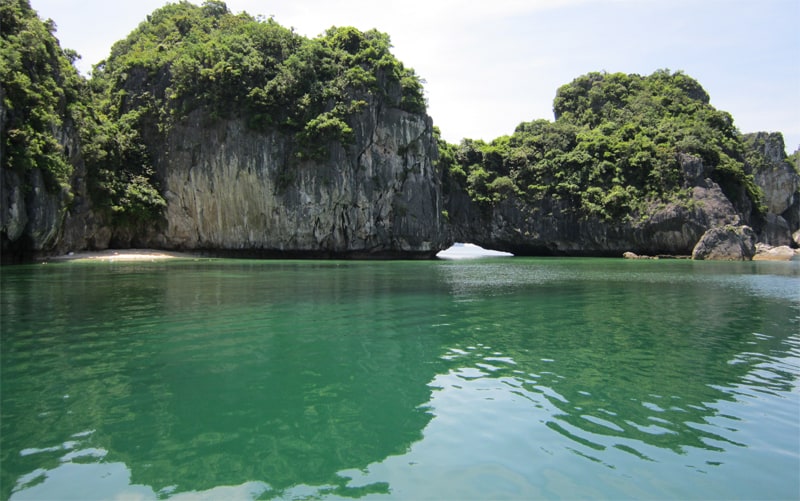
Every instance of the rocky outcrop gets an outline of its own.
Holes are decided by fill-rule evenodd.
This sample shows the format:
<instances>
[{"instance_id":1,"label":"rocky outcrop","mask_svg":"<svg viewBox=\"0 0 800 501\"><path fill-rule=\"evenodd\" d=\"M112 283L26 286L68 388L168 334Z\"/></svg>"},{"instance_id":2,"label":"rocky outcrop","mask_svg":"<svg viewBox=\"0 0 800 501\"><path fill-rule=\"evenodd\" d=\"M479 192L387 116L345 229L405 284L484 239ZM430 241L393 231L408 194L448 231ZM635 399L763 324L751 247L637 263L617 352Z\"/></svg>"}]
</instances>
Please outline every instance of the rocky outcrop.
<instances>
[{"instance_id":1,"label":"rocky outcrop","mask_svg":"<svg viewBox=\"0 0 800 501\"><path fill-rule=\"evenodd\" d=\"M87 88L52 35L52 27L41 23L27 4L16 10L32 22L8 25L38 27L42 42L5 73L26 75L0 84L0 126L11 129L0 142L0 238L3 259L86 249L137 246L259 255L326 257L431 257L456 239L518 254L618 256L627 250L642 255L687 255L712 229L753 225L764 243L790 246L800 226L800 177L786 159L781 134L746 135L747 164L743 170L736 151L735 165L714 170L723 150L739 140L728 115L709 108L709 97L698 83L680 73L657 72L650 76L592 73L563 88L554 101L558 127L543 126L541 121L521 125L520 137L539 138L505 159L502 146L471 150L479 157L446 174L435 166L438 154L431 119L426 114L421 80L389 53L389 35L346 28L329 29L320 39L308 40L285 28L242 15L233 16L222 3L209 10L186 2L158 11L116 47L89 87L98 93L86 102ZM640 115L668 120L646 133L618 125ZM767 217L753 210L754 192L749 171L766 194ZM248 33L248 55L214 49ZM86 166L74 122L86 127ZM675 111L704 110L703 114L675 119ZM579 138L588 130L599 131L588 144ZM677 94L667 99L651 99L664 89ZM646 108L616 113L633 101ZM21 47L28 37L8 37L4 37ZM654 148L663 141L673 141L675 149ZM658 131L659 135L642 142L631 140ZM603 91L578 100L590 88ZM620 102L620 88L630 95ZM614 178L613 170L630 171Z\"/></svg>"},{"instance_id":2,"label":"rocky outcrop","mask_svg":"<svg viewBox=\"0 0 800 501\"><path fill-rule=\"evenodd\" d=\"M326 157L320 160L297 160L291 138L277 132L261 133L249 129L241 120L211 121L199 110L151 147L166 204L163 223L141 232L113 233L101 216L92 211L77 143L68 143L75 169L71 192L48 189L41 173L32 169L24 180L12 170L4 170L2 187L4 255L16 245L28 252L45 253L135 245L180 250L202 250L264 256L355 257L430 257L456 240L524 255L618 256L629 250L639 255L691 255L696 259L751 259L755 254L751 230L739 226L748 221L730 202L699 159L686 155L682 160L687 184L691 183L691 199L653 205L636 220L614 221L583 218L564 201L544 200L534 206L512 195L491 206L474 204L463 189L450 185L443 196L442 175L433 165L436 154L430 118L383 106L373 99L356 122L354 144L329 143ZM778 163L775 168L758 170L770 209L789 214L796 204L796 193L789 196L797 177ZM759 241L791 245L791 229L785 217L769 212L761 226Z\"/></svg>"},{"instance_id":3,"label":"rocky outcrop","mask_svg":"<svg viewBox=\"0 0 800 501\"><path fill-rule=\"evenodd\" d=\"M36 256L55 254L77 249L103 249L108 247L112 232L110 227L93 209L87 192L86 173L77 132L68 119L65 125L54 130L54 135L59 142L68 162L72 167L71 186L60 186L40 169L32 169L22 173L10 168L3 168L0 189L0 239L2 243L2 261L7 263L27 260Z\"/></svg>"},{"instance_id":4,"label":"rocky outcrop","mask_svg":"<svg viewBox=\"0 0 800 501\"><path fill-rule=\"evenodd\" d=\"M739 226L727 225L709 229L702 237L692 251L692 259L701 260L747 261L752 259L756 252L756 235L749 226Z\"/></svg>"},{"instance_id":5,"label":"rocky outcrop","mask_svg":"<svg viewBox=\"0 0 800 501\"><path fill-rule=\"evenodd\" d=\"M210 9L185 3L160 10L116 46L88 89L73 69L62 79L51 68L70 68L69 55L61 51L51 31L24 2L20 10L39 30L47 45L36 61L22 61L3 75L29 72L27 87L7 84L24 80L16 77L0 86L0 128L12 123L15 141L1 141L2 177L0 226L3 258L26 258L63 251L135 245L254 255L369 257L431 257L451 243L442 208L441 175L433 166L438 153L419 78L390 54L389 36L373 30L363 33L353 28L332 28L313 41L271 22L268 26L245 14L233 15L222 2ZM86 166L80 158L78 141L59 128L73 118L87 127ZM248 54L217 50L235 37ZM47 151L24 156L25 146L47 144ZM12 145L18 161L7 161L6 145ZM71 115L71 103L79 103L80 115ZM8 38L20 47L28 37ZM59 179L53 183L44 178L46 171ZM79 158L66 165L62 156ZM51 138L63 132L68 141Z\"/></svg>"},{"instance_id":6,"label":"rocky outcrop","mask_svg":"<svg viewBox=\"0 0 800 501\"><path fill-rule=\"evenodd\" d=\"M751 202L743 195L733 202L711 178L712 171L700 158L683 153L679 155L684 184L692 195L689 199L651 205L640 214L625 220L603 220L583 217L565 202L556 200L524 201L512 193L498 203L482 205L472 202L455 180L448 180L446 207L452 221L455 240L473 242L484 247L512 252L518 255L555 255L618 256L628 252L632 255L692 255L699 259L751 259L755 253L754 246L756 240L771 245L796 245L791 234L798 234L796 224L800 224L798 188L800 177L786 160L781 134L759 133L760 156L766 159L757 166L749 165L759 186L764 192L768 213L753 218ZM747 225L752 225L759 230L755 233Z\"/></svg>"},{"instance_id":7,"label":"rocky outcrop","mask_svg":"<svg viewBox=\"0 0 800 501\"><path fill-rule=\"evenodd\" d=\"M752 171L756 183L763 191L767 214L758 232L760 241L772 246L793 245L792 233L800 229L800 175L787 159L783 137L780 133L761 132L744 135L744 143L750 150L748 166Z\"/></svg>"},{"instance_id":8,"label":"rocky outcrop","mask_svg":"<svg viewBox=\"0 0 800 501\"><path fill-rule=\"evenodd\" d=\"M2 262L12 262L25 259L35 255L56 253L69 248L93 248L87 245L86 235L91 234L84 228L76 228L77 221L92 217L85 191L85 177L78 133L72 125L71 119L65 117L64 124L53 129L52 133L65 155L65 159L73 167L72 187L62 186L47 173L40 169L32 169L22 172L3 166L0 187L0 239L2 243Z\"/></svg>"},{"instance_id":9,"label":"rocky outcrop","mask_svg":"<svg viewBox=\"0 0 800 501\"><path fill-rule=\"evenodd\" d=\"M778 133L759 132L752 135L759 154L766 160L763 164L753 166L753 174L756 182L764 193L764 200L769 212L780 215L793 206L800 184L800 177L788 161L782 135Z\"/></svg>"},{"instance_id":10,"label":"rocky outcrop","mask_svg":"<svg viewBox=\"0 0 800 501\"><path fill-rule=\"evenodd\" d=\"M345 146L331 141L322 160L297 160L291 137L275 132L261 133L251 130L240 120L219 121L210 126L202 111L194 112L186 122L174 127L162 145L151 145L166 204L164 227L153 229L146 235L134 235L138 243L166 249L204 249L260 255L368 257L431 257L450 244L442 213L441 178L433 163L437 155L430 118L386 106L369 95L370 103L355 122L353 144Z\"/></svg>"},{"instance_id":11,"label":"rocky outcrop","mask_svg":"<svg viewBox=\"0 0 800 501\"><path fill-rule=\"evenodd\" d=\"M754 261L762 260L769 261L785 261L800 260L800 249L793 249L788 246L781 246L773 247L759 242L756 246L756 253L753 257Z\"/></svg>"},{"instance_id":12,"label":"rocky outcrop","mask_svg":"<svg viewBox=\"0 0 800 501\"><path fill-rule=\"evenodd\" d=\"M3 261L14 261L16 256L26 253L45 252L55 249L58 243L64 215L64 208L69 198L68 191L52 187L47 183L41 170L35 169L22 173L3 168L2 173L2 187L0 191L0 202L3 208L0 218L0 229L2 229L2 249Z\"/></svg>"},{"instance_id":13,"label":"rocky outcrop","mask_svg":"<svg viewBox=\"0 0 800 501\"><path fill-rule=\"evenodd\" d=\"M622 257L625 259L640 260L644 259L645 260L659 259L657 258L659 257L655 256L639 255L629 251L625 251L627 252L624 252Z\"/></svg>"},{"instance_id":14,"label":"rocky outcrop","mask_svg":"<svg viewBox=\"0 0 800 501\"><path fill-rule=\"evenodd\" d=\"M775 246L791 245L792 241L791 234L791 229L787 220L783 217L774 213L767 213L764 217L761 223L758 235L758 240L768 245Z\"/></svg>"},{"instance_id":15,"label":"rocky outcrop","mask_svg":"<svg viewBox=\"0 0 800 501\"><path fill-rule=\"evenodd\" d=\"M34 169L22 176L9 169L2 169L2 218L4 262L83 249L136 246L229 253L235 255L329 257L431 257L451 243L443 214L440 173L433 165L437 155L430 117L388 107L369 96L370 102L355 124L353 144L330 143L322 160L298 160L291 137L277 132L261 133L249 129L241 120L212 121L199 110L165 136L150 139L161 188L167 203L162 223L138 230L113 228L92 208L79 146L73 136L65 137L65 151L72 151L74 169L71 190L48 188L40 170Z\"/></svg>"},{"instance_id":16,"label":"rocky outcrop","mask_svg":"<svg viewBox=\"0 0 800 501\"><path fill-rule=\"evenodd\" d=\"M708 229L726 225L737 225L746 222L744 215L738 212L716 183L704 177L709 171L698 158L685 154L681 159L686 175L686 183L692 185L688 190L692 196L687 200L652 205L636 218L628 220L604 220L584 217L566 202L546 199L536 203L525 202L513 194L493 205L481 205L471 201L464 190L452 185L455 181L449 180L446 203L456 241L469 241L488 248L507 251L520 255L617 256L627 251L642 255L690 255L695 245Z\"/></svg>"}]
</instances>

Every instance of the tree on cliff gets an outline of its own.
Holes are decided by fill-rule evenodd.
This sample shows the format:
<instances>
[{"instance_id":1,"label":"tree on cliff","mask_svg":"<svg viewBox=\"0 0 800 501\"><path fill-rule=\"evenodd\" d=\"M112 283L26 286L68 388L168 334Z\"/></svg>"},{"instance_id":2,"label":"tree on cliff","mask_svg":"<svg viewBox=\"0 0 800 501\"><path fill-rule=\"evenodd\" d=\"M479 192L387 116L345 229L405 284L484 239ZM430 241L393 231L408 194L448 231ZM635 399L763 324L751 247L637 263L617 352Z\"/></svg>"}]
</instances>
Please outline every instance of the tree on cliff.
<instances>
[{"instance_id":1,"label":"tree on cliff","mask_svg":"<svg viewBox=\"0 0 800 501\"><path fill-rule=\"evenodd\" d=\"M41 169L50 188L56 190L68 184L72 168L67 159L69 152L65 151L57 135L67 122L72 123L83 111L84 82L71 63L79 56L75 52L62 49L54 34L56 27L52 19L42 22L27 0L3 0L0 5L0 128L2 135L0 154L3 169L13 170L21 174L34 169Z\"/></svg>"},{"instance_id":2,"label":"tree on cliff","mask_svg":"<svg viewBox=\"0 0 800 501\"><path fill-rule=\"evenodd\" d=\"M319 157L330 140L350 144L359 111L367 104L364 100L369 93L380 93L392 104L407 111L425 113L422 81L391 54L389 36L374 30L363 32L351 27L331 28L315 40L306 38L271 19L231 13L223 1L211 0L200 6L184 1L157 9L126 38L113 45L110 56L95 67L91 83L99 126L84 135L86 155L97 204L110 209L119 219L139 221L156 218L164 202L158 192L156 169L146 145L155 143L154 136L167 133L175 122L184 119L195 110L202 109L212 119L242 118L253 130L277 130L295 138L295 158Z\"/></svg>"},{"instance_id":3,"label":"tree on cliff","mask_svg":"<svg viewBox=\"0 0 800 501\"><path fill-rule=\"evenodd\" d=\"M93 87L103 99L104 110L120 116L133 112L149 114L159 128L168 127L171 120L181 119L194 109L203 108L220 117L245 117L252 128L277 127L292 133L329 136L334 139L347 139L347 117L361 105L356 98L359 90L389 93L397 86L395 106L415 112L425 112L421 81L391 54L388 35L372 30L363 33L353 27L331 28L318 38L308 39L271 19L255 18L245 13L233 15L222 1L206 1L201 7L184 1L156 10L125 39L115 44L108 59L97 65L93 75Z\"/></svg>"},{"instance_id":4,"label":"tree on cliff","mask_svg":"<svg viewBox=\"0 0 800 501\"><path fill-rule=\"evenodd\" d=\"M166 202L160 184L164 173L162 147L175 126L235 119L258 133L280 135L286 146L281 154L287 180L301 166L320 160L340 145L349 150L375 107L425 114L426 106L421 79L392 55L389 36L377 31L334 26L315 39L304 37L270 19L231 13L222 0L208 0L200 6L184 1L159 8L124 39L114 45L108 58L96 66L88 83L71 66L77 54L59 47L53 21L41 22L26 0L1 0L0 5L0 111L3 194L2 223L3 250L8 240L38 237L36 250L50 249L60 233L58 225L81 203L82 210L102 214L93 224L133 235L162 221ZM517 223L555 214L563 220L614 229L641 226L661 207L677 208L667 230L673 233L706 202L693 196L694 187L720 187L727 197L724 211L736 218L765 210L751 171L759 160L750 154L730 115L711 107L708 94L696 81L682 73L660 70L648 76L601 73L586 74L559 88L554 101L555 121L538 120L520 124L512 134L487 142L471 139L454 146L439 139L439 161L445 173L444 185L468 205L473 199L481 209L514 205ZM48 217L31 217L42 191L29 189L41 171L48 187ZM71 148L78 143L64 131L80 132L80 151ZM11 209L17 211L13 232L8 231ZM86 176L76 174L70 161L82 170L85 161ZM31 219L49 228L29 229ZM82 196L87 184L92 203ZM790 158L797 169L797 152Z\"/></svg>"},{"instance_id":5,"label":"tree on cliff","mask_svg":"<svg viewBox=\"0 0 800 501\"><path fill-rule=\"evenodd\" d=\"M787 159L794 168L796 172L800 173L800 147L794 151L791 155L789 155Z\"/></svg>"},{"instance_id":6,"label":"tree on cliff","mask_svg":"<svg viewBox=\"0 0 800 501\"><path fill-rule=\"evenodd\" d=\"M744 196L751 200L757 211L761 209L761 196L751 174L745 171L744 152L740 136L730 115L711 106L708 95L699 83L681 72L660 70L648 76L600 73L589 73L560 88L554 100L555 123L542 120L520 124L512 135L499 138L488 144L478 141L465 141L459 146L445 146L455 153L448 169L477 202L494 203L513 193L533 204L545 198L563 200L586 217L597 217L607 220L624 218L633 219L646 215L646 207L653 204L689 200L689 194L680 159L688 155L701 161L733 202Z\"/></svg>"}]
</instances>

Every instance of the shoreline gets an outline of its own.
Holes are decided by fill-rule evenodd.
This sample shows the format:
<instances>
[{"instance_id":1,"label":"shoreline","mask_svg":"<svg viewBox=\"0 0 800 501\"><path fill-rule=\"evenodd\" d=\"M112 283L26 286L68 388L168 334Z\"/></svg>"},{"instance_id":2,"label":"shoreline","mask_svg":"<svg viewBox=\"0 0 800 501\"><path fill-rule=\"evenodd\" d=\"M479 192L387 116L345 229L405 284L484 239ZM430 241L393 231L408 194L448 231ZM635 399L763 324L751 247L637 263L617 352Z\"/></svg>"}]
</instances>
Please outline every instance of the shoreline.
<instances>
[{"instance_id":1,"label":"shoreline","mask_svg":"<svg viewBox=\"0 0 800 501\"><path fill-rule=\"evenodd\" d=\"M65 262L150 262L173 259L181 259L194 260L212 257L225 257L224 253L216 255L210 255L204 252L174 251L145 248L133 248L131 249L110 249L90 251L83 250L55 256L42 256L32 259L33 263ZM461 244L437 253L435 259L448 260L456 260L473 258L498 257L514 257L509 253L487 250L471 244ZM753 256L752 261L800 261L800 249L792 249L787 246L774 248L762 249ZM627 251L621 258L628 260L633 259L648 259L652 260L667 259L691 259L691 256L682 256L660 255L655 256L637 255ZM259 256L271 258L286 258L291 256L283 255L276 256ZM460 248L470 246L471 252L467 252ZM318 256L322 259L330 258L335 256Z\"/></svg>"},{"instance_id":2,"label":"shoreline","mask_svg":"<svg viewBox=\"0 0 800 501\"><path fill-rule=\"evenodd\" d=\"M128 262L137 261L150 261L180 258L185 259L195 259L201 257L200 255L191 253L149 249L105 249L107 250L71 252L67 254L55 256L50 256L43 260L45 262L49 261L56 262L77 261L81 262L100 261L107 262L124 261Z\"/></svg>"}]
</instances>

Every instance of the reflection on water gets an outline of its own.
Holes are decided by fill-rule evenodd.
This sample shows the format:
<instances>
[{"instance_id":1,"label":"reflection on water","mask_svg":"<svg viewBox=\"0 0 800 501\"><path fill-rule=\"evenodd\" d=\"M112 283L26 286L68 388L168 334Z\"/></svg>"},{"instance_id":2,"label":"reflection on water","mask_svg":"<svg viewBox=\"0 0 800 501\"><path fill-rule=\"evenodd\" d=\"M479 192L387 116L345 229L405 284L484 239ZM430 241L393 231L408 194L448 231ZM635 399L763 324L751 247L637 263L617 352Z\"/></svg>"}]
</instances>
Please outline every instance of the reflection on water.
<instances>
[{"instance_id":1,"label":"reflection on water","mask_svg":"<svg viewBox=\"0 0 800 501\"><path fill-rule=\"evenodd\" d=\"M343 484L337 473L344 466L358 466L405 450L408 444L419 439L430 415L419 407L430 399L427 385L434 373L424 362L436 356L424 338L399 344L394 338L404 321L373 321L372 316L391 306L391 291L372 274L324 268L298 274L295 265L251 269L233 266L196 270L114 268L107 282L94 279L94 268L67 269L65 281L49 280L45 294L57 287L52 299L55 304L52 321L27 331L17 332L13 343L3 347L9 361L3 364L3 443L29 443L32 436L42 448L64 441L63 434L78 426L95 430L84 446L101 446L109 451L106 458L129 466L133 483L151 486L156 491L206 491L221 485L237 485L264 478L277 492L301 482L311 485ZM4 456L4 486L34 463L31 458L8 456ZM58 451L40 455L36 463L48 470L64 462ZM10 424L16 407L36 419ZM45 377L34 378L35 367L43 367ZM78 315L85 320L70 329ZM329 281L316 280L331 271ZM39 282L38 276L23 286Z\"/></svg>"},{"instance_id":2,"label":"reflection on water","mask_svg":"<svg viewBox=\"0 0 800 501\"><path fill-rule=\"evenodd\" d=\"M2 280L2 408L0 458L2 498L223 498L228 499L395 498L794 498L800 494L800 394L796 380L800 371L800 268L794 263L635 262L614 260L497 259L488 261L403 263L206 261L161 263L3 268Z\"/></svg>"}]
</instances>

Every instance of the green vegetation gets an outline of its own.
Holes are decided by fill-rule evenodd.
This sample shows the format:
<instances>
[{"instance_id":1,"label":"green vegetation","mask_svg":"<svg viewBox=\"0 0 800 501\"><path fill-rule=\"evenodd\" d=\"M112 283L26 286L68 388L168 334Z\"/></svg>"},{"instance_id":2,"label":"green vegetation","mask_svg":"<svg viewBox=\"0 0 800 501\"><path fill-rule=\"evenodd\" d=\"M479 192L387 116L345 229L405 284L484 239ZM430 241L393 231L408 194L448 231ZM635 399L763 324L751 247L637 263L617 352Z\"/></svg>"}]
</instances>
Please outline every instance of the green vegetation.
<instances>
[{"instance_id":1,"label":"green vegetation","mask_svg":"<svg viewBox=\"0 0 800 501\"><path fill-rule=\"evenodd\" d=\"M3 167L22 171L38 168L52 176L54 186L67 186L73 169L56 134L68 120L80 133L90 192L95 205L117 226L143 225L159 220L165 203L160 193L152 146L176 123L196 110L204 110L211 120L238 117L255 130L276 130L293 138L296 159L322 157L331 141L348 145L354 140L354 125L370 100L377 94L389 105L414 113L426 112L421 80L391 54L389 36L374 30L363 32L351 27L331 28L316 39L305 38L269 19L231 13L223 1L209 0L199 6L183 1L156 10L127 37L114 45L108 58L96 66L89 82L79 76L72 63L78 54L60 49L52 21L42 22L27 0L3 0L0 6L2 41L0 48L3 109Z\"/></svg>"},{"instance_id":2,"label":"green vegetation","mask_svg":"<svg viewBox=\"0 0 800 501\"><path fill-rule=\"evenodd\" d=\"M217 117L245 117L250 126L257 129L277 128L287 133L298 134L300 142L308 144L331 140L347 143L353 134L351 120L364 106L366 92L382 94L394 105L412 112L425 112L425 104L419 79L390 53L391 44L387 35L373 30L363 32L351 27L331 28L318 38L307 39L280 25L272 19L254 18L245 13L233 15L220 0L208 0L200 7L184 1L157 10L124 40L115 44L108 59L97 66L93 76L94 87L102 97L105 111L120 116L130 113L148 114L161 131L196 108L204 108Z\"/></svg>"},{"instance_id":3,"label":"green vegetation","mask_svg":"<svg viewBox=\"0 0 800 501\"><path fill-rule=\"evenodd\" d=\"M199 6L183 1L156 10L127 37L113 46L109 58L95 67L91 82L98 125L83 136L95 201L113 212L117 220L128 224L155 219L165 204L158 191L156 170L146 145L158 143L151 137L164 133L195 110L204 110L211 119L243 118L251 129L266 131L277 130L294 138L295 158L322 158L330 141L348 145L354 138L353 126L371 94L381 94L389 104L411 112L425 112L421 81L391 54L389 36L374 30L363 32L351 27L331 28L318 38L308 39L270 19L231 13L223 1L209 0Z\"/></svg>"},{"instance_id":4,"label":"green vegetation","mask_svg":"<svg viewBox=\"0 0 800 501\"><path fill-rule=\"evenodd\" d=\"M680 160L682 154L701 159L732 200L742 186L758 208L761 195L751 176L745 172L743 145L730 115L710 107L708 95L696 81L680 72L661 70L649 76L599 73L587 74L560 88L554 101L555 122L541 120L520 124L512 135L498 138L491 142L465 140L458 146L441 143L442 161L475 201L493 204L513 194L533 204L546 199L564 200L583 215L604 219L635 218L642 217L648 204L684 200L689 196Z\"/></svg>"},{"instance_id":5,"label":"green vegetation","mask_svg":"<svg viewBox=\"0 0 800 501\"><path fill-rule=\"evenodd\" d=\"M66 122L72 122L83 113L84 83L71 63L78 57L73 51L62 50L54 34L55 26L52 21L42 22L26 0L1 0L0 8L0 95L2 99L0 156L3 168L23 173L32 169L41 169L50 188L56 190L68 184L73 170L67 159L67 155L56 135Z\"/></svg>"},{"instance_id":6,"label":"green vegetation","mask_svg":"<svg viewBox=\"0 0 800 501\"><path fill-rule=\"evenodd\" d=\"M152 167L131 115L120 117L105 113L105 108L97 105L97 82L88 82L79 75L72 63L79 57L73 50L62 50L54 34L56 27L52 21L41 21L27 0L3 0L0 4L0 22L2 36L0 40L0 91L2 95L2 168L22 173L38 168L45 176L46 185L53 190L68 189L74 169L69 159L72 153L63 144L80 142L81 152L89 173L88 183L98 209L107 211L111 221L118 225L140 224L157 218L165 202L154 185Z\"/></svg>"},{"instance_id":7,"label":"green vegetation","mask_svg":"<svg viewBox=\"0 0 800 501\"><path fill-rule=\"evenodd\" d=\"M800 173L800 148L798 148L795 152L788 156L787 159L798 173L799 175Z\"/></svg>"},{"instance_id":8,"label":"green vegetation","mask_svg":"<svg viewBox=\"0 0 800 501\"><path fill-rule=\"evenodd\" d=\"M156 10L127 37L114 45L108 59L98 64L88 82L71 66L78 54L60 48L52 21L41 22L27 0L0 1L0 92L2 96L2 167L20 172L41 168L54 190L68 186L73 170L62 138L65 129L78 131L92 202L117 227L134 227L159 222L166 203L160 192L156 150L173 126L199 110L206 121L240 118L253 130L285 134L293 146L284 177L289 180L302 159L322 159L332 144L351 145L365 110L379 97L384 104L418 114L426 111L421 79L392 55L389 36L374 30L363 32L351 27L332 27L314 40L304 37L268 18L232 13L221 0L207 0L200 6L183 1ZM691 184L683 169L687 160L698 159L733 201L749 198L756 210L763 210L760 191L744 166L755 163L728 113L714 109L704 88L685 74L661 70L647 76L590 72L559 88L554 101L555 121L539 120L520 124L512 134L487 142L466 139L459 145L446 144L436 130L440 162L448 173L449 190L465 190L472 199L488 207L512 196L532 204L555 200L585 216L608 220L646 218L648 206L670 202L688 203ZM789 158L797 167L799 152Z\"/></svg>"},{"instance_id":9,"label":"green vegetation","mask_svg":"<svg viewBox=\"0 0 800 501\"><path fill-rule=\"evenodd\" d=\"M764 132L742 134L742 140L744 147L745 160L747 164L754 172L772 168L774 159L770 159L767 155L772 155L776 154L780 155L779 160L787 160L795 170L800 174L800 164L797 163L800 158L800 149L796 150L791 156L785 156L785 146L782 134L775 132L770 133Z\"/></svg>"}]
</instances>

